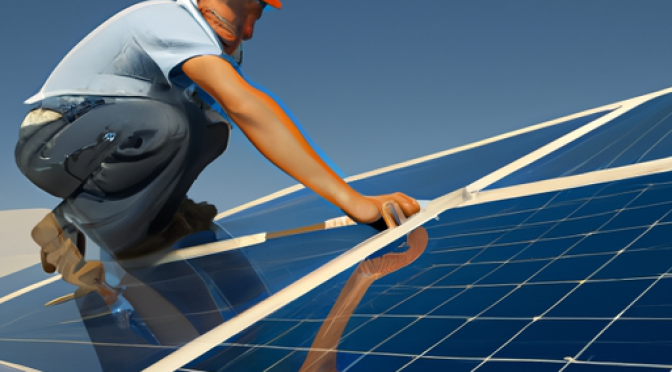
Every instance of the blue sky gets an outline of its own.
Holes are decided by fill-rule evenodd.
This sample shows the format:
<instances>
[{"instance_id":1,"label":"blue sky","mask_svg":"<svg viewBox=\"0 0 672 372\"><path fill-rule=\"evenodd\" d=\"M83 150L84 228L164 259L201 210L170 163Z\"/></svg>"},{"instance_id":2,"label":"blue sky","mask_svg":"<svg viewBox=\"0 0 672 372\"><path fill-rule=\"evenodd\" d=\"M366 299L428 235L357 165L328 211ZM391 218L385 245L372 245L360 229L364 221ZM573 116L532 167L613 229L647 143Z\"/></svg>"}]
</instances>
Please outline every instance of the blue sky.
<instances>
[{"instance_id":1,"label":"blue sky","mask_svg":"<svg viewBox=\"0 0 672 372\"><path fill-rule=\"evenodd\" d=\"M267 12L258 24L254 39L246 44L244 70L253 79L273 91L286 102L316 142L350 175L453 147L568 114L672 86L672 46L670 42L672 2L656 0L512 0L466 1L432 0L413 1L353 0L330 1L286 0L284 10ZM0 210L53 207L59 202L30 184L14 166L13 151L22 119L29 107L21 102L36 92L62 57L85 35L110 16L137 1L60 0L35 2L17 1L0 13L1 82L0 93L0 161L1 185ZM208 168L193 188L190 197L215 203L221 211L296 183L255 153L237 130L230 151Z\"/></svg>"}]
</instances>

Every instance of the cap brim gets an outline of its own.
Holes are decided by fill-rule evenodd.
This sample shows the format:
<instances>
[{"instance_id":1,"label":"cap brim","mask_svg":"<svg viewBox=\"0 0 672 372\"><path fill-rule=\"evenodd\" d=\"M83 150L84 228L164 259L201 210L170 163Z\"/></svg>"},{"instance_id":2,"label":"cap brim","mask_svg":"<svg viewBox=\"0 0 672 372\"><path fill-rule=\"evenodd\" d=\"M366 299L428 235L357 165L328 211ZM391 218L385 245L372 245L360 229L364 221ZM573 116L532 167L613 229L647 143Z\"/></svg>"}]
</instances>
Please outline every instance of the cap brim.
<instances>
[{"instance_id":1,"label":"cap brim","mask_svg":"<svg viewBox=\"0 0 672 372\"><path fill-rule=\"evenodd\" d=\"M269 5L277 9L281 9L282 8L282 4L280 0L261 0L263 1Z\"/></svg>"}]
</instances>

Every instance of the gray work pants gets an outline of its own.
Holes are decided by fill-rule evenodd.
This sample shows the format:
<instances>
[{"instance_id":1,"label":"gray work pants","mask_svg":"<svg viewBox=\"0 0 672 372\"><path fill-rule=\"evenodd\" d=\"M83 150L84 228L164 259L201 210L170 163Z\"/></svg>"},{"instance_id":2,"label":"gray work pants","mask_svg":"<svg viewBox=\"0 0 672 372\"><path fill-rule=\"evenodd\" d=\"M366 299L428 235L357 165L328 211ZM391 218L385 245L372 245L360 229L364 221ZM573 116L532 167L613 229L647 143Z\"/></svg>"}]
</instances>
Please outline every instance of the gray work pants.
<instances>
[{"instance_id":1,"label":"gray work pants","mask_svg":"<svg viewBox=\"0 0 672 372\"><path fill-rule=\"evenodd\" d=\"M22 125L15 153L18 167L34 184L53 195L65 199L56 212L74 224L103 249L117 258L131 257L162 249L160 235L166 230L192 184L205 167L226 150L231 127L196 98L185 96L172 104L146 98L104 97L59 97L46 99L40 108L60 113L63 117L44 123L29 123Z\"/></svg>"}]
</instances>

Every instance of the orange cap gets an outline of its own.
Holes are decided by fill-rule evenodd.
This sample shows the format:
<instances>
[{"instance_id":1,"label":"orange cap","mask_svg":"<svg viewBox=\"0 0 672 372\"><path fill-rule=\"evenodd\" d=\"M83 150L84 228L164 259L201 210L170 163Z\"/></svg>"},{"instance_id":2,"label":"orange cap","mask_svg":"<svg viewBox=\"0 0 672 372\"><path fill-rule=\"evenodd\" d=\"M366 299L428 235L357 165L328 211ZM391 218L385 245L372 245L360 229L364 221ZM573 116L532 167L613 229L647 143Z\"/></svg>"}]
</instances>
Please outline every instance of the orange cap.
<instances>
[{"instance_id":1,"label":"orange cap","mask_svg":"<svg viewBox=\"0 0 672 372\"><path fill-rule=\"evenodd\" d=\"M280 9L281 9L282 5L281 1L279 0L260 0L275 8Z\"/></svg>"}]
</instances>

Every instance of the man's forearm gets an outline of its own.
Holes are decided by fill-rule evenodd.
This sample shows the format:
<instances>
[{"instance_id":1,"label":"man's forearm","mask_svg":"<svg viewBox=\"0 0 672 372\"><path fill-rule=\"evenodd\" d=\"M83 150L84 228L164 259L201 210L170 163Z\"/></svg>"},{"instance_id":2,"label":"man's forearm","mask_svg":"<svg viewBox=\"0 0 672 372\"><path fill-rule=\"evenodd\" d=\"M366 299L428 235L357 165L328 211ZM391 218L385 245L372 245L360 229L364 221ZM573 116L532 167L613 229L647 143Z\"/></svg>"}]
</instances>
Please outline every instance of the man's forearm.
<instances>
[{"instance_id":1,"label":"man's forearm","mask_svg":"<svg viewBox=\"0 0 672 372\"><path fill-rule=\"evenodd\" d=\"M361 195L356 192L335 173L317 154L282 109L268 96L260 92L253 92L246 100L247 104L239 111L231 110L230 115L253 144L263 155L282 170L323 197L346 211L361 199Z\"/></svg>"},{"instance_id":2,"label":"man's forearm","mask_svg":"<svg viewBox=\"0 0 672 372\"><path fill-rule=\"evenodd\" d=\"M237 124L258 150L273 163L281 169L315 192L340 208L359 222L372 222L379 217L378 205L372 200L356 192L346 183L319 157L280 106L269 96L249 85L230 64L215 56L203 56L186 61L183 65L183 71L197 84L214 98Z\"/></svg>"}]
</instances>

